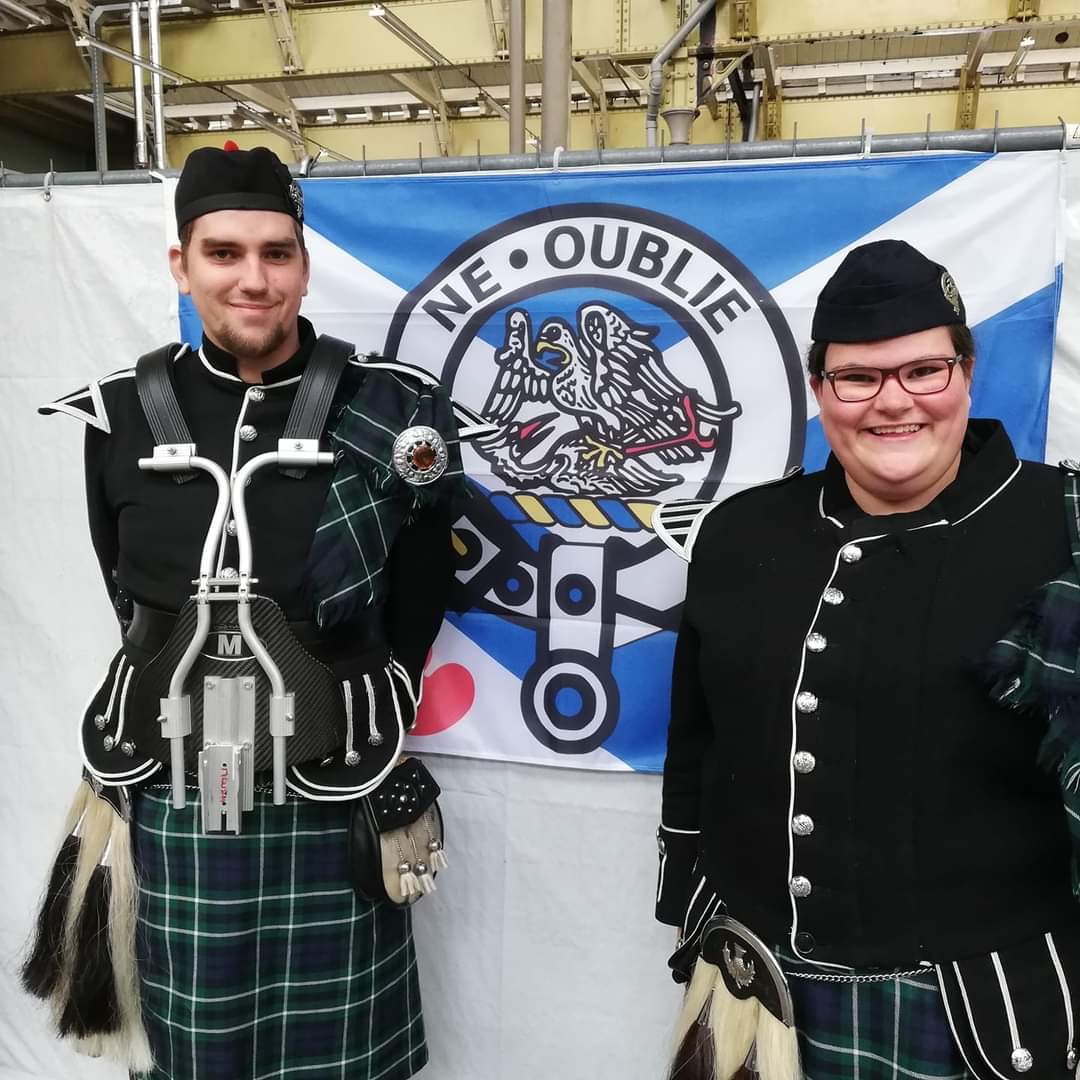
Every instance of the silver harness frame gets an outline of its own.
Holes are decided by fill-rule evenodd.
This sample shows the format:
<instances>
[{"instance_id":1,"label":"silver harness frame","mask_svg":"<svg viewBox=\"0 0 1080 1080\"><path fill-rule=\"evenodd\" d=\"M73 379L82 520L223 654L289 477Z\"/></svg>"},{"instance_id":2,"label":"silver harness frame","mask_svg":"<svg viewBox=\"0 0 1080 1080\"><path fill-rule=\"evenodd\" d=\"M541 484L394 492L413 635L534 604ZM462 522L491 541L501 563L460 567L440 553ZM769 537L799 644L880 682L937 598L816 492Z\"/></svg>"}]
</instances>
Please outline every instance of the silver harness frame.
<instances>
[{"instance_id":1,"label":"silver harness frame","mask_svg":"<svg viewBox=\"0 0 1080 1080\"><path fill-rule=\"evenodd\" d=\"M281 806L286 801L286 741L295 731L294 696L254 628L251 615L252 543L244 493L251 476L260 469L274 464L286 475L299 480L312 467L334 465L334 453L319 450L319 440L344 367L355 351L353 344L322 334L314 345L276 451L256 455L230 478L216 461L198 455L177 401L169 370L184 350L170 345L141 357L136 366L136 388L155 442L152 457L137 460L140 470L169 473L181 484L200 470L211 475L219 489L215 509L203 545L195 594L196 624L193 636L170 678L168 696L159 699L161 735L169 741L173 807L185 808L184 741L192 732L191 698L184 685L211 631L211 603L235 603L240 634L269 683L269 729L272 740L273 803ZM256 679L248 675L235 678L207 677L203 686L203 744L197 763L204 833L240 833L242 813L253 809ZM238 577L213 577L212 567L231 509L238 546Z\"/></svg>"},{"instance_id":2,"label":"silver harness frame","mask_svg":"<svg viewBox=\"0 0 1080 1080\"><path fill-rule=\"evenodd\" d=\"M255 455L230 481L223 468L211 459L199 456L193 443L155 445L153 456L137 461L141 470L171 473L199 469L211 475L219 488L216 505L203 546L195 595L197 618L194 635L171 677L168 697L161 698L159 720L164 738L169 739L173 806L182 810L186 805L184 774L184 739L192 733L190 696L183 687L210 633L212 603L235 603L240 634L270 683L269 726L273 742L273 804L285 803L286 740L295 730L294 696L253 627L250 609L253 549L244 493L248 480L259 469L271 465L284 469L306 469L334 464L334 454L319 450L319 439L279 439L277 451ZM203 831L239 834L242 811L253 809L254 781L253 757L256 684L250 676L235 678L206 678L203 685L204 745L199 757L198 777L203 813ZM237 578L213 577L211 568L231 508L239 552Z\"/></svg>"}]
</instances>

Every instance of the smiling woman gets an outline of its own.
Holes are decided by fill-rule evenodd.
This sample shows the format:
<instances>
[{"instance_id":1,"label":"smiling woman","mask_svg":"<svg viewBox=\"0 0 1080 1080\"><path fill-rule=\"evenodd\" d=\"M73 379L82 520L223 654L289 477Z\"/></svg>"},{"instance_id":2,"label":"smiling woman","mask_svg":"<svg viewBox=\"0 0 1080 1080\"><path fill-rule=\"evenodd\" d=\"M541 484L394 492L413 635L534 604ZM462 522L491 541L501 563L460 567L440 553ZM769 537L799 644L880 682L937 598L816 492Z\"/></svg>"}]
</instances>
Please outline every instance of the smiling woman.
<instances>
[{"instance_id":1,"label":"smiling woman","mask_svg":"<svg viewBox=\"0 0 1080 1080\"><path fill-rule=\"evenodd\" d=\"M996 704L980 671L1028 595L1070 565L1061 476L1043 464L1019 461L999 421L969 419L974 349L959 290L946 269L901 241L880 241L851 250L818 298L807 367L832 455L823 471L742 492L722 505L660 514L658 531L690 565L673 675L672 713L664 775L658 919L684 928L671 967L691 984L679 1030L678 1080L730 1080L757 1040L756 1066L766 1080L789 1080L799 1069L791 1052L797 1040L805 1075L883 1079L901 1075L994 1080L1023 1073L1048 1078L1076 1065L1073 987L1080 991L1080 919L1070 890L1070 842L1055 777L1035 763L1045 727Z\"/></svg>"}]
</instances>

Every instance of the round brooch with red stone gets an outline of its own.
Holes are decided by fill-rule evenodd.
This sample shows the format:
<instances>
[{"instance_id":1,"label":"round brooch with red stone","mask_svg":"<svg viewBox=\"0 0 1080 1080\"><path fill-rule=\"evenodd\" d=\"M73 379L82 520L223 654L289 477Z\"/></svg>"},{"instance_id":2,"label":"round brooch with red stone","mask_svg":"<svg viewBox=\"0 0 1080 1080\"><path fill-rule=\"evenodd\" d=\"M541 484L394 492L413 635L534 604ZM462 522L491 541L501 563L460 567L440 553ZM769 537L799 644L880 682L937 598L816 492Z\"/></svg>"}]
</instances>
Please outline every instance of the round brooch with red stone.
<instances>
[{"instance_id":1,"label":"round brooch with red stone","mask_svg":"<svg viewBox=\"0 0 1080 1080\"><path fill-rule=\"evenodd\" d=\"M423 485L431 483L443 475L448 465L448 452L446 442L437 430L427 426L414 426L406 429L397 436L393 445L392 460L396 472L407 482L414 485Z\"/></svg>"}]
</instances>

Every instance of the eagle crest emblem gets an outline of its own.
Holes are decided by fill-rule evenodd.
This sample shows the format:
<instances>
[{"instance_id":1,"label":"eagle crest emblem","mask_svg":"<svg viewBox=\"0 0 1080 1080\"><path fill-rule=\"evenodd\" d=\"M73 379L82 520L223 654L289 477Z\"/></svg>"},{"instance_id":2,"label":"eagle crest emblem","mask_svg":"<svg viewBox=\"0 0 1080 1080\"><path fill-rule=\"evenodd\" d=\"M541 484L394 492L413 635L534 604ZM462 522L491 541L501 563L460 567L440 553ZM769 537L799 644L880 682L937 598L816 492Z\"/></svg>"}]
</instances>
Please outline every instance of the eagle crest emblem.
<instances>
[{"instance_id":1,"label":"eagle crest emblem","mask_svg":"<svg viewBox=\"0 0 1080 1080\"><path fill-rule=\"evenodd\" d=\"M578 307L574 325L559 316L546 317L535 332L529 312L517 306L506 312L502 344L495 351L496 376L481 412L502 430L479 448L497 476L519 489L540 488L571 495L642 497L656 494L681 482L680 467L699 460L716 446L718 431L742 413L736 401L712 402L673 376L655 340L660 328L639 323L610 303L594 300Z\"/></svg>"}]
</instances>

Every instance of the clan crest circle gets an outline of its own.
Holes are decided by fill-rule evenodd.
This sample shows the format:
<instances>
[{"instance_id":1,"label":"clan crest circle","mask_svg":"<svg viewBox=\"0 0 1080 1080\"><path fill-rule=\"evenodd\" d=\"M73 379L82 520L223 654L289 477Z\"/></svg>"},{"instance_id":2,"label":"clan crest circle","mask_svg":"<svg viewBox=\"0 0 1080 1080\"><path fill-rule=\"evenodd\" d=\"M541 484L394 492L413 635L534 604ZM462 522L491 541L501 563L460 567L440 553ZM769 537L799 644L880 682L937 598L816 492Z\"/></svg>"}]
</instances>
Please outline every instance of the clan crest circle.
<instances>
[{"instance_id":1,"label":"clan crest circle","mask_svg":"<svg viewBox=\"0 0 1080 1080\"><path fill-rule=\"evenodd\" d=\"M698 229L655 211L619 204L577 203L546 207L505 220L465 241L401 300L383 351L392 358L447 357L440 375L454 397L476 408L499 427L497 433L464 447L465 466L478 492L454 531L465 551L459 566L460 610L481 612L534 628L530 657L499 657L521 676L521 714L532 736L551 750L580 756L596 749L627 723L633 696L621 684L619 650L674 625L656 582L671 573L651 528L651 511L660 500L714 498L723 485L752 483L782 475L802 460L806 414L804 376L789 326L769 292L738 257ZM523 638L488 634L489 649Z\"/></svg>"}]
</instances>

